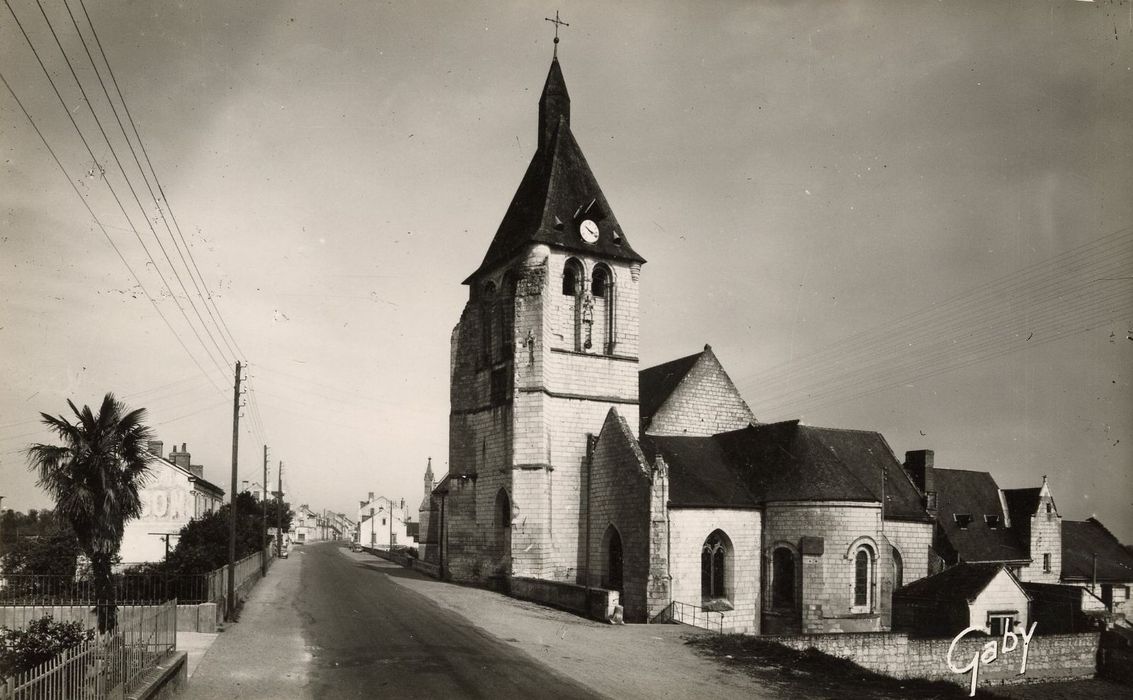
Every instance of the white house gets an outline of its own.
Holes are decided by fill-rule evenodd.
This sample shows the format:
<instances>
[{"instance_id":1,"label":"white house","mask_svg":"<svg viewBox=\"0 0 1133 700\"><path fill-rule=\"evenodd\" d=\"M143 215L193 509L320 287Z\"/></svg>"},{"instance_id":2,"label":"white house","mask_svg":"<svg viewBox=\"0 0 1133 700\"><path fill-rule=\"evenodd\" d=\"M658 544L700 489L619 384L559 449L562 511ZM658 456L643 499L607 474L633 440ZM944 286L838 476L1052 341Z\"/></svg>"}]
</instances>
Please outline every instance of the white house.
<instances>
[{"instance_id":1,"label":"white house","mask_svg":"<svg viewBox=\"0 0 1133 700\"><path fill-rule=\"evenodd\" d=\"M151 477L140 492L142 511L140 518L129 521L126 525L120 552L121 559L124 565L159 561L176 546L176 537L184 526L194 519L215 511L223 504L224 490L205 479L203 466L191 464L186 445L182 443L180 452L175 445L167 460L163 454L163 442L150 440L148 450L155 459L150 464Z\"/></svg>"},{"instance_id":2,"label":"white house","mask_svg":"<svg viewBox=\"0 0 1133 700\"><path fill-rule=\"evenodd\" d=\"M383 496L375 497L374 492L369 492L367 500L360 502L358 513L358 541L362 546L380 549L388 549L394 546L406 546L414 544L408 533L409 512L403 499L396 502Z\"/></svg>"}]
</instances>

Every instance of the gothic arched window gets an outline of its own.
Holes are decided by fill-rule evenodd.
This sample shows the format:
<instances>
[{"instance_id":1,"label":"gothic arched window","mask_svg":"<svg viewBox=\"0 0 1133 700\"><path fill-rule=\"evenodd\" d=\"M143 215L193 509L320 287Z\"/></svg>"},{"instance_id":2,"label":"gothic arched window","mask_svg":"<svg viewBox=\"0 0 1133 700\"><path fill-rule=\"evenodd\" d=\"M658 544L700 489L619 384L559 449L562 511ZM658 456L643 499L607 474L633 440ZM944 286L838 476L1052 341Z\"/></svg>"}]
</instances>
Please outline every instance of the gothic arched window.
<instances>
[{"instance_id":1,"label":"gothic arched window","mask_svg":"<svg viewBox=\"0 0 1133 700\"><path fill-rule=\"evenodd\" d=\"M730 566L731 552L731 545L726 535L720 530L716 530L708 536L702 547L702 597L704 601L727 599L727 577Z\"/></svg>"},{"instance_id":2,"label":"gothic arched window","mask_svg":"<svg viewBox=\"0 0 1133 700\"><path fill-rule=\"evenodd\" d=\"M510 498L505 488L500 488L495 499L495 515L496 543L502 558L510 557L511 541L512 508Z\"/></svg>"}]
</instances>

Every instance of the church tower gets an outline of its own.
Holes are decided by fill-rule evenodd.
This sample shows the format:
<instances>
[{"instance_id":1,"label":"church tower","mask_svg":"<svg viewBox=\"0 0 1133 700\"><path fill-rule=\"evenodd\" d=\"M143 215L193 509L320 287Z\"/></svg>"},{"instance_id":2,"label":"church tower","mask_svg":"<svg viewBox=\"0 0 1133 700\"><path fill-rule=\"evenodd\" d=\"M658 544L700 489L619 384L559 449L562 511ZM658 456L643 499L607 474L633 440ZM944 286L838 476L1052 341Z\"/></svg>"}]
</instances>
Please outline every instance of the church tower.
<instances>
[{"instance_id":1,"label":"church tower","mask_svg":"<svg viewBox=\"0 0 1133 700\"><path fill-rule=\"evenodd\" d=\"M443 566L447 573L460 581L508 574L576 583L584 550L582 519L585 507L587 435L598 433L611 406L636 430L638 419L639 275L644 259L633 250L570 130L570 99L557 57L551 63L538 106L537 149L480 266L465 280L469 297L451 340L449 473L438 488L444 520Z\"/></svg>"}]
</instances>

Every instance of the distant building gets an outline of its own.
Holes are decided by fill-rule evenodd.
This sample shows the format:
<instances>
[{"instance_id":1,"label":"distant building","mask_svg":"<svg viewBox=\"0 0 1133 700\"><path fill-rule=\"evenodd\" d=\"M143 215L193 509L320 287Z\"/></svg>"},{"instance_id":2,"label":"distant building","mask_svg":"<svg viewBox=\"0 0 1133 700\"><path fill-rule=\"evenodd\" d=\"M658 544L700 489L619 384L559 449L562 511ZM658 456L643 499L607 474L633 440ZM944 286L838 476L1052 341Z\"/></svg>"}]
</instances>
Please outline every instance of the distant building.
<instances>
[{"instance_id":1,"label":"distant building","mask_svg":"<svg viewBox=\"0 0 1133 700\"><path fill-rule=\"evenodd\" d=\"M191 456L183 442L179 451L175 445L167 459L163 453L163 442L150 440L147 451L153 456L150 466L152 476L140 491L142 512L139 518L127 522L120 551L121 559L124 565L159 561L176 546L176 536L189 521L215 511L223 504L225 491L204 478L204 466L191 464Z\"/></svg>"},{"instance_id":2,"label":"distant building","mask_svg":"<svg viewBox=\"0 0 1133 700\"><path fill-rule=\"evenodd\" d=\"M367 499L359 502L358 521L359 542L362 546L380 549L387 549L398 546L409 546L414 544L408 533L409 513L404 500L395 501L383 496L376 496L370 491Z\"/></svg>"},{"instance_id":3,"label":"distant building","mask_svg":"<svg viewBox=\"0 0 1133 700\"><path fill-rule=\"evenodd\" d=\"M1098 520L1091 518L1085 521L1062 521L1062 549L1061 576L1064 583L1084 588L1099 599L1104 607L1112 612L1123 615L1128 619L1133 612L1133 605L1130 601L1130 590L1133 585L1133 554Z\"/></svg>"},{"instance_id":4,"label":"distant building","mask_svg":"<svg viewBox=\"0 0 1133 700\"><path fill-rule=\"evenodd\" d=\"M970 627L982 628L985 633L1000 638L1005 630L1014 630L1017 624L1027 630L1030 623L1030 604L1031 598L1020 583L1005 565L996 563L961 563L935 575L915 581L898 589L893 595L893 629L931 636L953 636Z\"/></svg>"}]
</instances>

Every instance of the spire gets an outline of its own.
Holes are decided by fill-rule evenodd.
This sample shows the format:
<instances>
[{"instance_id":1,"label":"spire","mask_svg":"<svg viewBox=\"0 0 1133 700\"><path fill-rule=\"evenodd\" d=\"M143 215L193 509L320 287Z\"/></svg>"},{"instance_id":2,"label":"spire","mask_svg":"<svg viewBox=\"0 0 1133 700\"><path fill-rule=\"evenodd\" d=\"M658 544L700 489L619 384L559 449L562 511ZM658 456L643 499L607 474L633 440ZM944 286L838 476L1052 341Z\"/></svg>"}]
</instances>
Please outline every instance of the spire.
<instances>
[{"instance_id":1,"label":"spire","mask_svg":"<svg viewBox=\"0 0 1133 700\"><path fill-rule=\"evenodd\" d=\"M539 102L538 147L480 266L464 283L470 285L477 276L506 260L528 244L542 243L555 247L635 263L646 262L631 247L570 129L570 100L557 57L552 61ZM596 224L600 233L598 240L587 242L580 237L579 222L585 218Z\"/></svg>"},{"instance_id":2,"label":"spire","mask_svg":"<svg viewBox=\"0 0 1133 700\"><path fill-rule=\"evenodd\" d=\"M538 152L546 155L555 132L561 121L565 127L569 128L570 118L570 100L557 56L552 61L539 102L539 119Z\"/></svg>"}]
</instances>

